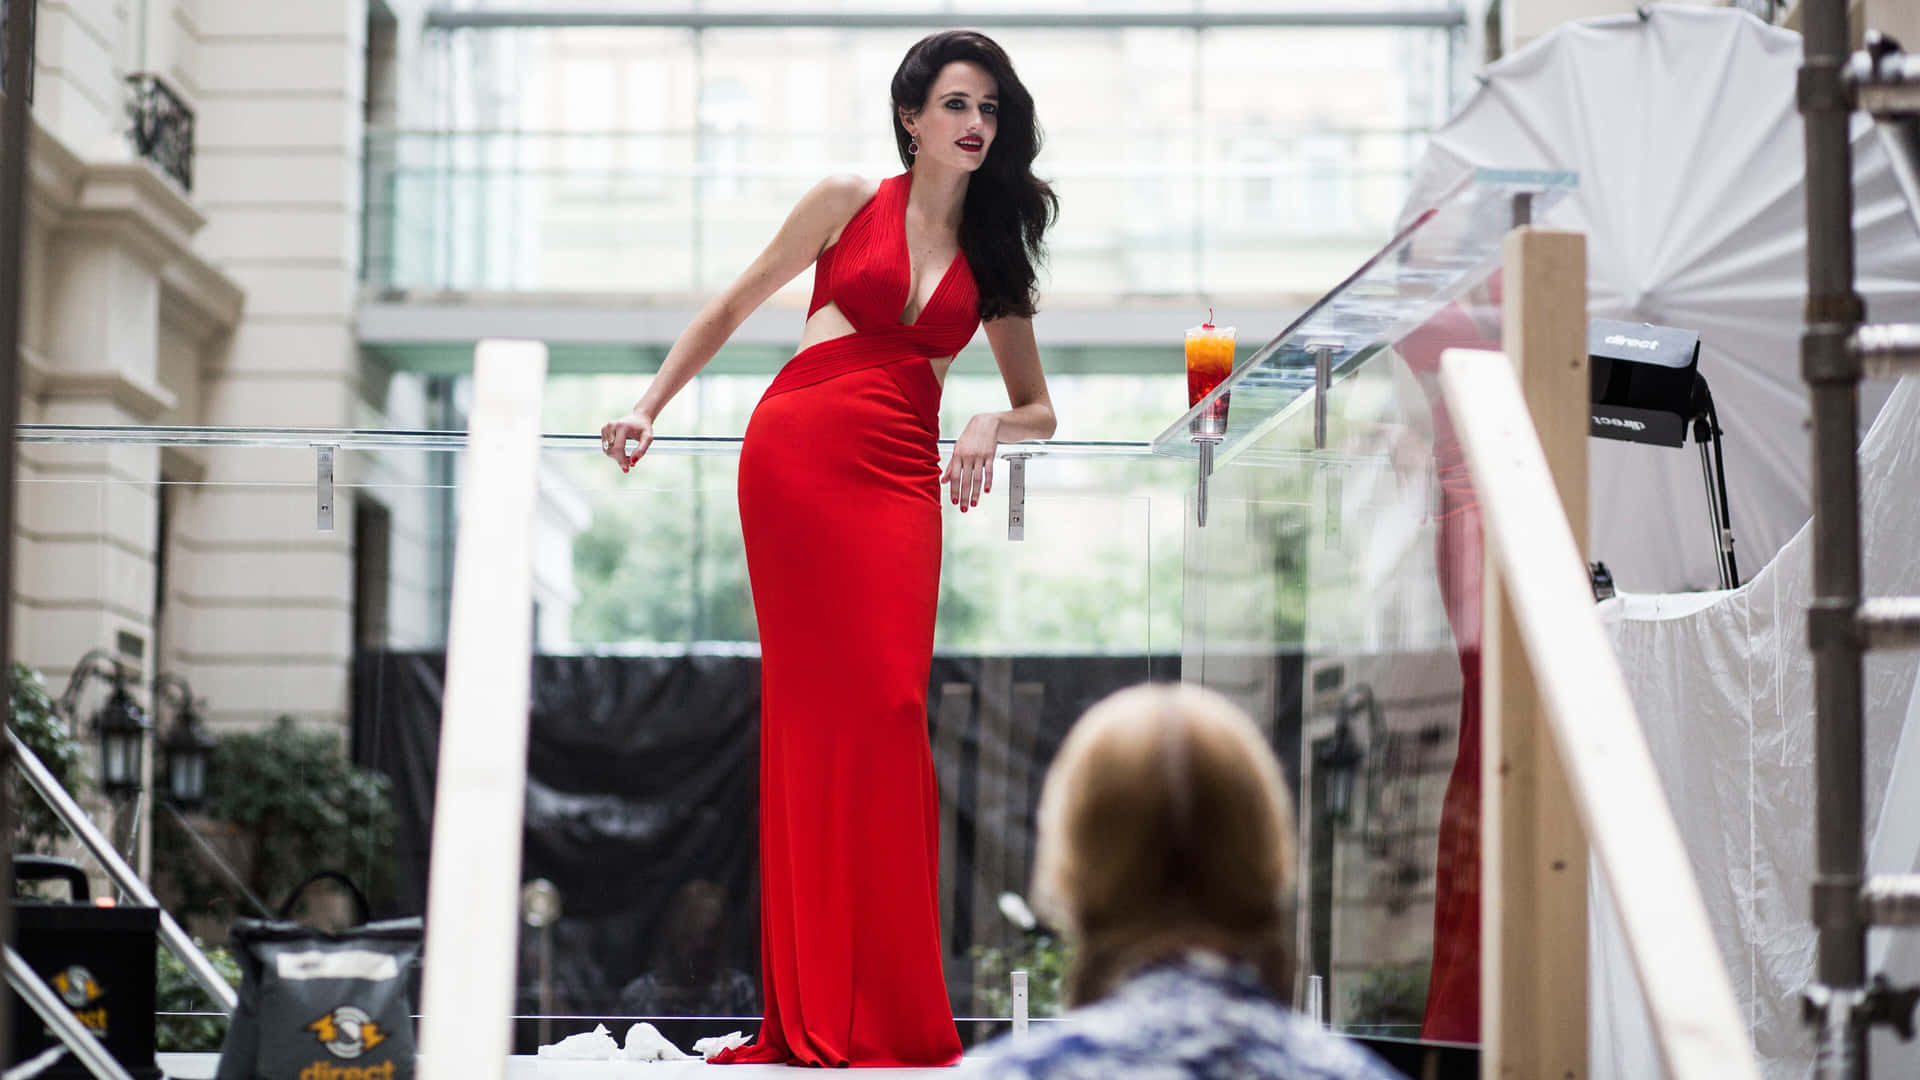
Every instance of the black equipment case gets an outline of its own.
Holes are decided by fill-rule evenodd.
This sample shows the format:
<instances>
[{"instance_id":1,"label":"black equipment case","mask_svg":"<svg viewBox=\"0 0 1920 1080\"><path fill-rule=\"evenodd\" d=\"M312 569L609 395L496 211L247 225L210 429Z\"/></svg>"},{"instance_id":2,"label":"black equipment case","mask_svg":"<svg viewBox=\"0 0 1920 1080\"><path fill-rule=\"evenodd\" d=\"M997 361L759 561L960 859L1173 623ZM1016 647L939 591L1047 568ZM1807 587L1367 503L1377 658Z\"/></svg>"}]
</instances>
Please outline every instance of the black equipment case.
<instances>
[{"instance_id":1,"label":"black equipment case","mask_svg":"<svg viewBox=\"0 0 1920 1080\"><path fill-rule=\"evenodd\" d=\"M72 902L48 902L19 897L15 902L16 949L25 961L62 999L82 1023L101 1037L107 1049L135 1080L159 1080L161 1073L154 1062L158 909L142 907L101 907L91 904L86 876L79 866L66 860L24 855L13 857L16 881L63 879L70 883ZM60 1041L17 994L13 996L15 1053L11 1065L36 1056ZM47 1080L92 1080L85 1067L70 1053L40 1075Z\"/></svg>"}]
</instances>

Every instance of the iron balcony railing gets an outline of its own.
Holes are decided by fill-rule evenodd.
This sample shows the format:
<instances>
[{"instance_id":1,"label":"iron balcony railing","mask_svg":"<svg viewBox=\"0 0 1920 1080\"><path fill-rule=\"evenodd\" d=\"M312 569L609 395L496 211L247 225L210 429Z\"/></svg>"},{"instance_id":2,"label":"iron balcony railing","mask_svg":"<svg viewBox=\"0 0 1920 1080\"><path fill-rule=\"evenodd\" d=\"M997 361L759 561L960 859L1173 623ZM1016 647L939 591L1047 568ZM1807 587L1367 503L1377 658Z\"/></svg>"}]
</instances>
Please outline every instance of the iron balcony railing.
<instances>
[{"instance_id":1,"label":"iron balcony railing","mask_svg":"<svg viewBox=\"0 0 1920 1080\"><path fill-rule=\"evenodd\" d=\"M128 77L129 95L127 105L129 124L128 135L137 154L153 163L178 182L184 190L191 191L194 153L195 114L159 76L149 73L137 73Z\"/></svg>"}]
</instances>

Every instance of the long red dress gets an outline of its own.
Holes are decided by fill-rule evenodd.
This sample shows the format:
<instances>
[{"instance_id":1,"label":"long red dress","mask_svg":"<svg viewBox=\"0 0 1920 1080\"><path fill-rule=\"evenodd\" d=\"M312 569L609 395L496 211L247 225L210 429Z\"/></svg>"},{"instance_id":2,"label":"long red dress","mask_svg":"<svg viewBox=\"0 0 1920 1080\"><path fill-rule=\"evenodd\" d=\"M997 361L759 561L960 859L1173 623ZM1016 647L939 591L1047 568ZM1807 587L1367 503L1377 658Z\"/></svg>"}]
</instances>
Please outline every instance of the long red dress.
<instances>
[{"instance_id":1,"label":"long red dress","mask_svg":"<svg viewBox=\"0 0 1920 1080\"><path fill-rule=\"evenodd\" d=\"M1457 302L1446 307L1400 343L1397 350L1410 367L1431 401L1434 432L1433 454L1440 484L1440 513L1435 537L1438 582L1458 653L1462 682L1458 752L1443 798L1438 839L1433 953L1421 1037L1428 1040L1470 1042L1479 1041L1481 933L1481 664L1483 545L1480 509L1452 423L1437 384L1440 356L1448 348L1491 349L1500 348Z\"/></svg>"},{"instance_id":2,"label":"long red dress","mask_svg":"<svg viewBox=\"0 0 1920 1080\"><path fill-rule=\"evenodd\" d=\"M910 288L904 218L911 173L888 179L819 258L810 313L835 302L856 332L804 349L781 370L749 421L739 461L738 505L762 647L760 848L763 1021L755 1043L713 1058L716 1063L788 1063L822 1066L939 1066L955 1063L962 1053L945 984L939 928L938 794L929 743L926 705L942 544L937 426L941 387L929 360L960 352L978 329L977 291L964 255L957 255L914 324L901 324Z\"/></svg>"}]
</instances>

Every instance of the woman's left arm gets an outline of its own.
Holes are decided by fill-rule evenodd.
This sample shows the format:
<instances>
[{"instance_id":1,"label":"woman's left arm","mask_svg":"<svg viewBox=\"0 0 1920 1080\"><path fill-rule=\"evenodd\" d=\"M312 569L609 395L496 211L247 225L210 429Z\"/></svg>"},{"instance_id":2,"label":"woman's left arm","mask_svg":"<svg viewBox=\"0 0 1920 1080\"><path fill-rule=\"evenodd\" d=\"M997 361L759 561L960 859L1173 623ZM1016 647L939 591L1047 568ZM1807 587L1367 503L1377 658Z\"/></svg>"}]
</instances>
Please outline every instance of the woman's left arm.
<instances>
[{"instance_id":1,"label":"woman's left arm","mask_svg":"<svg viewBox=\"0 0 1920 1080\"><path fill-rule=\"evenodd\" d=\"M990 493L994 460L999 443L1051 438L1057 422L1048 395L1030 318L1009 316L982 324L1005 383L1011 407L1005 411L974 415L956 441L954 452L941 481L950 485L951 499L965 511L976 505L983 490Z\"/></svg>"}]
</instances>

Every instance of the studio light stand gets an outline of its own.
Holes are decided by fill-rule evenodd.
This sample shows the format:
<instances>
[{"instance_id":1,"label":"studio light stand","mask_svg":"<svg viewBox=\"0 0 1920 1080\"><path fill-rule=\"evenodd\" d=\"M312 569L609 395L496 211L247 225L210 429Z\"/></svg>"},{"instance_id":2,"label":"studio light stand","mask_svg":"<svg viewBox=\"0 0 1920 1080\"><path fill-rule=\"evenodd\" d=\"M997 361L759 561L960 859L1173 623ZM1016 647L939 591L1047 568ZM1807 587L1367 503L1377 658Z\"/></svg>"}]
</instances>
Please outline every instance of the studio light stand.
<instances>
[{"instance_id":1,"label":"studio light stand","mask_svg":"<svg viewBox=\"0 0 1920 1080\"><path fill-rule=\"evenodd\" d=\"M1725 475L1722 431L1708 384L1698 370L1699 334L1677 328L1593 318L1589 322L1591 412L1590 435L1599 438L1681 448L1690 430L1698 449L1720 588L1729 590L1739 585Z\"/></svg>"}]
</instances>

